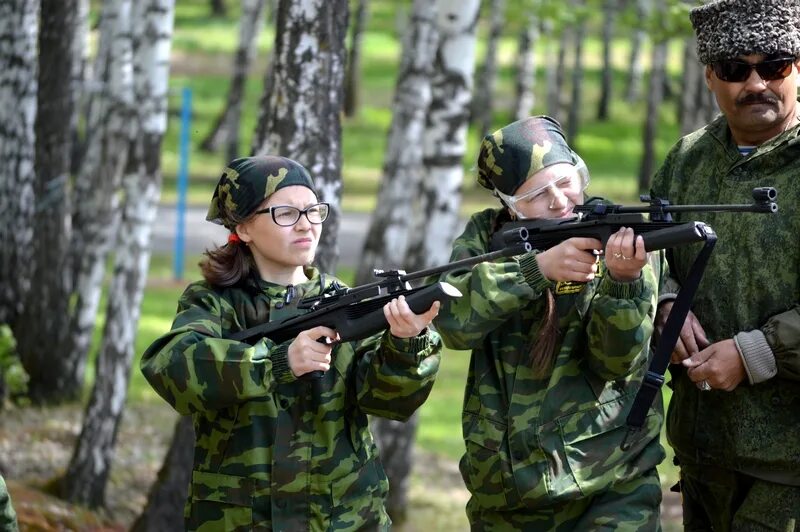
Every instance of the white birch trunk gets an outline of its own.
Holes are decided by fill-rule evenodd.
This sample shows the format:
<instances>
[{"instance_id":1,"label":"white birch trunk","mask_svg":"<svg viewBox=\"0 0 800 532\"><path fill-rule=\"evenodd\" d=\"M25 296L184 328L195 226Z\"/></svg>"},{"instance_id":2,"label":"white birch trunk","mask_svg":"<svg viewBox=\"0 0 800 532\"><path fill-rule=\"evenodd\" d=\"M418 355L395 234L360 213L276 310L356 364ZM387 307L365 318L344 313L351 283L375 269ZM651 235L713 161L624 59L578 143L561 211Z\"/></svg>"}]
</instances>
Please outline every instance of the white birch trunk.
<instances>
[{"instance_id":1,"label":"white birch trunk","mask_svg":"<svg viewBox=\"0 0 800 532\"><path fill-rule=\"evenodd\" d=\"M75 207L71 245L74 271L74 304L71 315L70 336L68 341L69 357L82 362L75 367L77 378L82 378L101 293L106 258L116 232L119 216L119 192L130 143L136 125L134 103L133 70L133 48L131 28L132 0L109 0L104 6L101 29L111 33L100 41L109 43L111 49L107 54L107 65L98 65L99 90L91 106L88 121L87 151L75 186ZM104 56L105 52L99 49L98 56Z\"/></svg>"},{"instance_id":2,"label":"white birch trunk","mask_svg":"<svg viewBox=\"0 0 800 532\"><path fill-rule=\"evenodd\" d=\"M281 0L279 4L275 46L270 79L262 99L260 118L253 145L253 153L281 155L295 160L307 168L314 178L320 201L330 203L331 210L325 225L315 262L322 271L334 271L338 257L337 235L341 216L341 118L346 50L345 43L348 14L347 0Z\"/></svg>"},{"instance_id":3,"label":"white birch trunk","mask_svg":"<svg viewBox=\"0 0 800 532\"><path fill-rule=\"evenodd\" d=\"M409 198L409 191L418 190L422 173L422 141L426 117L431 100L431 81L433 74L433 65L438 44L438 35L436 25L436 3L429 0L414 0L409 23L403 41L403 49L394 93L392 122L389 130L380 186L376 203L380 207L374 210L356 276L356 284L362 284L373 280L373 269L402 268L407 251L414 198Z\"/></svg>"},{"instance_id":4,"label":"white birch trunk","mask_svg":"<svg viewBox=\"0 0 800 532\"><path fill-rule=\"evenodd\" d=\"M659 123L659 108L663 100L665 78L668 49L666 39L653 44L651 64L651 72L648 87L646 116L643 131L643 152L638 179L638 192L647 193L650 186L652 176L656 167L655 140L657 136ZM666 8L663 4L666 0L656 0L656 14L662 16Z\"/></svg>"},{"instance_id":5,"label":"white birch trunk","mask_svg":"<svg viewBox=\"0 0 800 532\"><path fill-rule=\"evenodd\" d=\"M136 68L135 89L138 115L135 119L137 135L131 142L123 185L123 205L115 256L114 274L109 291L106 323L97 359L95 383L81 431L66 478L68 498L93 506L103 506L105 489L110 471L116 437L127 393L134 352L134 344L150 256L150 237L161 188L160 155L161 141L166 130L169 63L174 7L173 0L150 0L144 5L136 5L144 13L133 13L134 35L139 41L134 59Z\"/></svg>"},{"instance_id":6,"label":"white birch trunk","mask_svg":"<svg viewBox=\"0 0 800 532\"><path fill-rule=\"evenodd\" d=\"M0 247L0 323L14 323L23 309L23 298L30 286L30 273L31 244L33 240L35 131L34 125L37 108L37 52L39 1L26 0L4 0L0 5L0 161L0 240L4 243Z\"/></svg>"},{"instance_id":7,"label":"white birch trunk","mask_svg":"<svg viewBox=\"0 0 800 532\"><path fill-rule=\"evenodd\" d=\"M574 39L574 51L571 86L571 97L569 102L566 129L566 138L570 144L575 144L580 125L580 114L582 106L583 74L583 46L586 29L586 19L584 15L578 15L578 19L576 22L575 30L571 32ZM580 13L585 7L585 0L573 0L572 5L574 11Z\"/></svg>"},{"instance_id":8,"label":"white birch trunk","mask_svg":"<svg viewBox=\"0 0 800 532\"><path fill-rule=\"evenodd\" d=\"M626 87L625 97L626 101L631 102L637 101L640 97L643 77L644 73L643 54L643 45L647 35L645 30L641 27L650 10L650 0L634 0L634 5L636 12L637 27L634 30L631 40L631 46L628 64L628 77Z\"/></svg>"},{"instance_id":9,"label":"white birch trunk","mask_svg":"<svg viewBox=\"0 0 800 532\"><path fill-rule=\"evenodd\" d=\"M437 16L440 40L432 86L432 99L423 140L424 179L422 180L420 214L413 217L412 244L409 251L408 268L414 270L445 263L449 257L450 247L459 226L459 210L463 177L463 162L466 150L466 138L473 80L476 37L476 26L480 4L480 0L440 0Z\"/></svg>"}]
</instances>

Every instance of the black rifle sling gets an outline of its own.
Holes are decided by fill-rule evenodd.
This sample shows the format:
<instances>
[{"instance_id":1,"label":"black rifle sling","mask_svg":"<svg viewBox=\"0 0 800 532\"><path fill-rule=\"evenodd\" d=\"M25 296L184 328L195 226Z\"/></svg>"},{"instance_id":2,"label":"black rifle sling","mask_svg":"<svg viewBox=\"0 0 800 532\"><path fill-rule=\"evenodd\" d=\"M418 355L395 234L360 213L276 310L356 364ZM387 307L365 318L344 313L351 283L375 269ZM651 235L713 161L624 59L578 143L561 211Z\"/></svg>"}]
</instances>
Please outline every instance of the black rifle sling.
<instances>
[{"instance_id":1,"label":"black rifle sling","mask_svg":"<svg viewBox=\"0 0 800 532\"><path fill-rule=\"evenodd\" d=\"M712 233L706 235L705 243L693 263L668 315L652 360L641 386L636 396L626 421L629 429L620 449L625 450L630 446L629 437L634 433L639 431L643 425L648 412L656 396L664 382L664 376L670 361L671 355L678 340L684 322L689 312L695 294L701 280L711 254L716 243L716 235Z\"/></svg>"}]
</instances>

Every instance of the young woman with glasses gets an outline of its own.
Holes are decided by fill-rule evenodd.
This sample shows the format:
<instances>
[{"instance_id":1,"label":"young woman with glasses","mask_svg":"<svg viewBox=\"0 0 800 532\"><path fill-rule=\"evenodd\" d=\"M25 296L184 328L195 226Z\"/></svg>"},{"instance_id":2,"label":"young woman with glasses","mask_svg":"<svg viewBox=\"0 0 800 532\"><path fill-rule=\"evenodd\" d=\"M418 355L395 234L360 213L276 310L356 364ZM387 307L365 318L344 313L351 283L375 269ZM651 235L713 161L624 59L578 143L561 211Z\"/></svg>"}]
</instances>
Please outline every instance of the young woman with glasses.
<instances>
[{"instance_id":1,"label":"young woman with glasses","mask_svg":"<svg viewBox=\"0 0 800 532\"><path fill-rule=\"evenodd\" d=\"M303 166L287 158L267 156L236 159L228 165L215 189L207 219L231 230L227 244L207 252L201 267L205 280L189 284L180 300L172 330L154 342L143 355L141 369L150 383L180 414L192 416L197 440L186 516L187 530L387 530L391 523L383 505L389 486L368 428L367 414L402 420L408 418L426 399L438 370L441 340L427 327L438 310L438 301L425 314L413 314L402 296L383 307L390 330L362 342L339 343L336 331L319 325L280 345L264 337L252 345L225 338L242 329L308 312L297 305L301 299L321 295L341 282L311 267L329 206L319 201L311 178ZM321 371L325 374L312 385L303 375Z\"/></svg>"},{"instance_id":2,"label":"young woman with glasses","mask_svg":"<svg viewBox=\"0 0 800 532\"><path fill-rule=\"evenodd\" d=\"M605 247L593 238L571 238L547 250L535 250L516 257L449 273L442 278L465 294L456 303L445 302L434 324L448 347L472 351L462 413L462 427L466 450L460 462L460 472L472 496L466 506L472 530L597 530L611 526L624 530L658 530L661 492L656 466L665 456L658 438L663 416L658 400L641 431L629 436L625 421L647 367L662 261L645 253L643 240L625 227L610 237ZM451 261L487 252L493 234L513 218L558 219L572 216L574 206L582 204L589 177L585 164L568 145L557 121L538 115L508 125L485 137L478 156L478 182L496 196L502 205L474 214L454 244Z\"/></svg>"}]
</instances>

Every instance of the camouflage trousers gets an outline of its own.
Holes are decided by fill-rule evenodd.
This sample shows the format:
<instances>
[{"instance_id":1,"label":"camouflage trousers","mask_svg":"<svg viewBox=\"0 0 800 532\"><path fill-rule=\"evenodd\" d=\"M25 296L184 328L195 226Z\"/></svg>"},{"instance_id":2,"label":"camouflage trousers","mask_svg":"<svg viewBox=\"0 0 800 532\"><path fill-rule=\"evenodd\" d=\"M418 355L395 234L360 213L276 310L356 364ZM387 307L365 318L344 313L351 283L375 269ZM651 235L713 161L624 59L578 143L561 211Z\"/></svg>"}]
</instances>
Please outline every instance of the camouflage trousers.
<instances>
[{"instance_id":1,"label":"camouflage trousers","mask_svg":"<svg viewBox=\"0 0 800 532\"><path fill-rule=\"evenodd\" d=\"M682 497L684 530L688 532L712 531L717 532L740 532L763 531L800 532L800 486L790 486L764 481L730 470L706 466L690 465L682 462L680 488Z\"/></svg>"},{"instance_id":2,"label":"camouflage trousers","mask_svg":"<svg viewBox=\"0 0 800 532\"><path fill-rule=\"evenodd\" d=\"M537 532L562 532L619 530L623 531L652 532L661 530L660 519L661 488L657 472L655 468L643 476L618 484L611 490L588 497L556 504L550 507L533 509L515 508L506 511L486 510L476 506L472 497L467 504L467 513L473 532L509 532L514 531Z\"/></svg>"}]
</instances>

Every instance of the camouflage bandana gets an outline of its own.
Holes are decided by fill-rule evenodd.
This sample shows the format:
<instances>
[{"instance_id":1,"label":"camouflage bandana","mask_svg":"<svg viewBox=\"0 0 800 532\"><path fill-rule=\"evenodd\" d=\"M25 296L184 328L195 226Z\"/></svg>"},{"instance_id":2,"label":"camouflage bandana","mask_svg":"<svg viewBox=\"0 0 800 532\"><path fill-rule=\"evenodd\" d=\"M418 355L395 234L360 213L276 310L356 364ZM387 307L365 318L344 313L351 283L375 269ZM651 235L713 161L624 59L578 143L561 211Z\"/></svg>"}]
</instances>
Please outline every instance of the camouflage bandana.
<instances>
[{"instance_id":1,"label":"camouflage bandana","mask_svg":"<svg viewBox=\"0 0 800 532\"><path fill-rule=\"evenodd\" d=\"M543 168L559 163L578 164L579 159L568 145L558 122L547 116L534 116L510 124L483 138L477 161L478 171L477 181L480 185L490 190L495 190L510 196L531 176Z\"/></svg>"},{"instance_id":2,"label":"camouflage bandana","mask_svg":"<svg viewBox=\"0 0 800 532\"><path fill-rule=\"evenodd\" d=\"M307 187L316 193L313 181L307 170L302 165L288 158L277 156L255 156L235 159L225 168L216 187L207 213L206 220L232 229L260 206L264 200L276 191L282 188L295 185ZM233 213L238 219L234 220L226 213Z\"/></svg>"},{"instance_id":3,"label":"camouflage bandana","mask_svg":"<svg viewBox=\"0 0 800 532\"><path fill-rule=\"evenodd\" d=\"M735 58L739 56L759 53L767 55L782 53L792 54L796 57L800 55L800 2L796 0L716 0L691 10L690 19L697 36L697 54L701 63L707 65L717 61Z\"/></svg>"}]
</instances>

